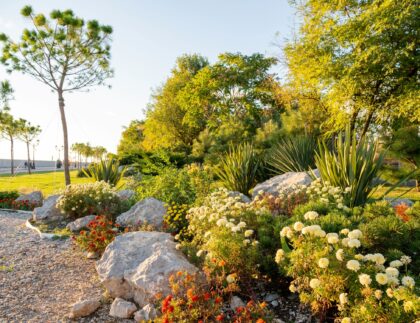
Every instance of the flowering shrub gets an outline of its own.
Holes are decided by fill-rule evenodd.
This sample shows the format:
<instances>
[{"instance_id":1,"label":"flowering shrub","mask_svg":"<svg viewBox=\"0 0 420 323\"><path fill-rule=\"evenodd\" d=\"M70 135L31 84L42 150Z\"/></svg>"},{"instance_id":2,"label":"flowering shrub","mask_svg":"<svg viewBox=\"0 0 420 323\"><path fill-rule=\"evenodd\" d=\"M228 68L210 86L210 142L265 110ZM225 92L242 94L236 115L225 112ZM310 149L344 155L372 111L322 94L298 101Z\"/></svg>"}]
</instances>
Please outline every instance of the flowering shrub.
<instances>
[{"instance_id":1,"label":"flowering shrub","mask_svg":"<svg viewBox=\"0 0 420 323\"><path fill-rule=\"evenodd\" d=\"M219 189L207 198L203 206L190 209L187 215L189 221L188 232L192 237L192 241L184 241L182 246L190 248L190 256L202 261L205 265L210 265L213 258L225 261L227 270L242 277L250 277L258 273L258 268L263 260L267 255L263 248L273 248L278 245L274 228L274 218L266 207L258 201L254 203L243 203L239 196L231 197L226 189ZM264 241L264 245L260 246L260 241ZM196 254L192 255L194 249Z\"/></svg>"},{"instance_id":2,"label":"flowering shrub","mask_svg":"<svg viewBox=\"0 0 420 323\"><path fill-rule=\"evenodd\" d=\"M279 249L274 260L293 278L290 288L291 292L298 292L302 302L310 304L313 310L323 318L327 310L336 304L343 322L348 322L352 319L357 322L408 322L414 319L418 313L420 305L420 300L414 290L415 280L409 276L406 267L404 274L400 272L404 264L408 265L411 260L407 255L398 260L389 261L380 253L363 254L358 252L362 246L363 231L344 229L339 232L326 232L318 225L310 223L318 217L317 212L309 212L305 214L305 219L310 225L299 222L283 228L281 234L283 239L288 238L294 249L289 252Z\"/></svg>"},{"instance_id":3,"label":"flowering shrub","mask_svg":"<svg viewBox=\"0 0 420 323\"><path fill-rule=\"evenodd\" d=\"M101 254L103 253L107 245L113 241L115 237L119 233L118 224L115 224L104 216L96 216L95 219L88 224L88 231L82 230L78 236L73 236L73 240L85 251L89 252L93 252Z\"/></svg>"},{"instance_id":4,"label":"flowering shrub","mask_svg":"<svg viewBox=\"0 0 420 323\"><path fill-rule=\"evenodd\" d=\"M189 207L187 204L179 205L172 203L166 206L166 210L167 208L166 214L164 218L165 220L165 224L167 231L178 234L178 237L181 237L182 239L186 239L188 235L187 228L189 223L186 217Z\"/></svg>"},{"instance_id":5,"label":"flowering shrub","mask_svg":"<svg viewBox=\"0 0 420 323\"><path fill-rule=\"evenodd\" d=\"M56 206L64 213L73 218L77 218L92 214L98 214L105 215L112 218L114 216L122 212L122 204L114 189L112 189L108 183L102 182L95 182L93 183L70 185L67 186L58 200Z\"/></svg>"},{"instance_id":6,"label":"flowering shrub","mask_svg":"<svg viewBox=\"0 0 420 323\"><path fill-rule=\"evenodd\" d=\"M319 178L318 178L312 182L310 186L306 188L306 194L308 194L310 200L319 201L334 208L346 210L349 210L347 206L349 201L349 195L351 191L351 187L346 187L344 190L339 187L335 187L331 185L328 181L323 181Z\"/></svg>"},{"instance_id":7,"label":"flowering shrub","mask_svg":"<svg viewBox=\"0 0 420 323\"><path fill-rule=\"evenodd\" d=\"M19 193L16 191L4 191L0 192L0 208L9 209L22 210L31 211L36 207L40 206L39 204L32 202L24 200L20 201L14 201L19 197Z\"/></svg>"}]
</instances>

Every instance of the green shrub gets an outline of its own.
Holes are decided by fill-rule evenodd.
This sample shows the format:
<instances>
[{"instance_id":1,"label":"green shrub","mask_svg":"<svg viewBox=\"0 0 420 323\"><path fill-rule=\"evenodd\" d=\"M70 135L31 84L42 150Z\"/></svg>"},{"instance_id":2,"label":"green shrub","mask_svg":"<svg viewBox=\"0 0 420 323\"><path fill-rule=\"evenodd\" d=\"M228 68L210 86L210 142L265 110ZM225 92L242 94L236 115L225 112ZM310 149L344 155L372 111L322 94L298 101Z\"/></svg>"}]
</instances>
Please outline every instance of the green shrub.
<instances>
[{"instance_id":1,"label":"green shrub","mask_svg":"<svg viewBox=\"0 0 420 323\"><path fill-rule=\"evenodd\" d=\"M247 195L249 194L249 190L255 186L260 163L260 158L258 157L256 152L251 144L245 143L235 147L231 146L227 155L224 156L218 166L215 170L216 174L226 188L233 191L237 191Z\"/></svg>"},{"instance_id":2,"label":"green shrub","mask_svg":"<svg viewBox=\"0 0 420 323\"><path fill-rule=\"evenodd\" d=\"M349 207L361 205L365 204L373 188L371 184L373 179L377 176L379 170L383 164L384 157L383 153L378 153L378 142L370 143L366 137L358 139L356 133L351 133L349 126L345 133L344 138L342 133L339 134L334 147L334 151L330 150L326 142L319 143L319 151L315 153L315 157L316 165L324 182L329 182L332 186L339 187L343 190L349 189Z\"/></svg>"},{"instance_id":3,"label":"green shrub","mask_svg":"<svg viewBox=\"0 0 420 323\"><path fill-rule=\"evenodd\" d=\"M98 182L84 184L68 185L62 193L57 202L57 207L70 218L77 218L92 214L97 215L105 215L111 218L125 211L119 197L109 184L102 181Z\"/></svg>"},{"instance_id":4,"label":"green shrub","mask_svg":"<svg viewBox=\"0 0 420 323\"><path fill-rule=\"evenodd\" d=\"M318 147L315 138L308 136L297 136L295 137L289 137L281 139L271 150L268 164L273 171L277 174L280 174L288 172L300 172L309 170L315 168L315 161L314 157Z\"/></svg>"},{"instance_id":5,"label":"green shrub","mask_svg":"<svg viewBox=\"0 0 420 323\"><path fill-rule=\"evenodd\" d=\"M213 184L213 179L211 174L209 168L193 164L182 169L170 168L165 168L156 176L144 176L137 184L137 198L141 200L148 197L153 197L169 204L174 203L178 205L192 205L197 202L201 203L207 195L211 192Z\"/></svg>"},{"instance_id":6,"label":"green shrub","mask_svg":"<svg viewBox=\"0 0 420 323\"><path fill-rule=\"evenodd\" d=\"M19 193L16 191L0 191L0 200L11 199L15 200L16 199L19 197Z\"/></svg>"},{"instance_id":7,"label":"green shrub","mask_svg":"<svg viewBox=\"0 0 420 323\"><path fill-rule=\"evenodd\" d=\"M98 163L93 163L88 167L88 171L84 171L85 175L93 178L97 181L103 181L110 184L112 186L117 186L117 185L123 177L126 169L125 165L121 169L119 163L116 159L111 158L106 160L102 160Z\"/></svg>"}]
</instances>

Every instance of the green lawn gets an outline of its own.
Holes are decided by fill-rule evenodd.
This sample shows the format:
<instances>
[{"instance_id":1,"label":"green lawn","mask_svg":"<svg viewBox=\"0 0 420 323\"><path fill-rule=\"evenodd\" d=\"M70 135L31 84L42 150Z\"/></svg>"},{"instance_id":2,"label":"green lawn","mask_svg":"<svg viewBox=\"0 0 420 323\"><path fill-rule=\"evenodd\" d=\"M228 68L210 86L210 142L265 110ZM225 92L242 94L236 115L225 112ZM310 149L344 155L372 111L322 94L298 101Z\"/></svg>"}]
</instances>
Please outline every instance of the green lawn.
<instances>
[{"instance_id":1,"label":"green lawn","mask_svg":"<svg viewBox=\"0 0 420 323\"><path fill-rule=\"evenodd\" d=\"M16 190L22 193L27 193L36 190L41 190L45 196L53 194L65 187L64 174L63 170L56 172L43 172L31 174L18 174L13 176L7 175L0 175L0 191L12 190ZM71 171L71 182L75 184L82 183L92 182L93 180L89 178L80 178L76 177L77 171Z\"/></svg>"},{"instance_id":2,"label":"green lawn","mask_svg":"<svg viewBox=\"0 0 420 323\"><path fill-rule=\"evenodd\" d=\"M410 199L414 201L420 201L420 192L416 192L416 188L412 187L398 187L393 191L389 193L386 197L395 198L393 197L398 197L402 194L401 198L406 198ZM382 196L388 189L388 187L382 187L377 190L373 195L374 199ZM403 195L402 196L403 193L407 193Z\"/></svg>"}]
</instances>

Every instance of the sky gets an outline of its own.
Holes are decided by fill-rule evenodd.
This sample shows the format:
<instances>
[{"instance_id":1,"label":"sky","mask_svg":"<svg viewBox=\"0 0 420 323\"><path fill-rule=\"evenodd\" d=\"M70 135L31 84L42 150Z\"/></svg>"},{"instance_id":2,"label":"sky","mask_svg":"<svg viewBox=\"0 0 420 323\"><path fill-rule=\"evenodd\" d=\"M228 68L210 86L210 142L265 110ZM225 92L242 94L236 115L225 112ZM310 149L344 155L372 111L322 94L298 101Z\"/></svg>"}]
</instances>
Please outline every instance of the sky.
<instances>
[{"instance_id":1,"label":"sky","mask_svg":"<svg viewBox=\"0 0 420 323\"><path fill-rule=\"evenodd\" d=\"M286 0L100 0L0 0L0 30L15 40L19 38L24 28L29 28L30 24L20 14L20 9L28 4L32 6L35 12L47 14L54 9L72 9L76 15L86 20L93 19L113 27L112 54L111 63L116 75L110 81L111 89L104 87L96 87L87 92L68 93L65 98L70 145L75 142L88 142L92 145L100 145L105 147L111 152L115 152L124 126L128 125L132 119L144 119L144 110L149 102L152 91L164 82L169 75L177 57L187 53L198 53L204 55L212 62L216 61L218 54L225 52L240 52L245 54L260 53L270 56L281 56L281 46L292 34L296 20L293 9ZM35 158L45 160L57 159L62 142L62 130L56 94L50 91L47 86L29 76L18 73L7 74L4 67L0 65L0 81L6 79L10 81L15 91L14 100L10 102L12 114L41 126L42 130L35 153ZM0 140L0 159L9 158L10 154L9 141ZM15 159L26 159L26 149L24 143L16 142ZM285 70L279 65L275 71L281 74Z\"/></svg>"}]
</instances>

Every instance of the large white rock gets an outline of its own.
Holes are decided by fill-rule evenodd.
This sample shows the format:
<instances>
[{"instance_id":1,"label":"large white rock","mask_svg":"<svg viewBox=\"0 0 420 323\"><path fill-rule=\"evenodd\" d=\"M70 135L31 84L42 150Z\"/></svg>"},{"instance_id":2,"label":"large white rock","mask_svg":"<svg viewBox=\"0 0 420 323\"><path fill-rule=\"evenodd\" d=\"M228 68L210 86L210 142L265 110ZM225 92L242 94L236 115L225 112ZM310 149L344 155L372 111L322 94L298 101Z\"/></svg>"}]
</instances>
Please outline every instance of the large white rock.
<instances>
[{"instance_id":1,"label":"large white rock","mask_svg":"<svg viewBox=\"0 0 420 323\"><path fill-rule=\"evenodd\" d=\"M64 217L63 216L60 211L56 206L57 201L59 197L59 195L54 195L50 196L46 199L41 207L38 207L33 210L33 220L36 221L51 221L60 220Z\"/></svg>"},{"instance_id":2,"label":"large white rock","mask_svg":"<svg viewBox=\"0 0 420 323\"><path fill-rule=\"evenodd\" d=\"M120 298L116 298L111 305L110 312L109 311L110 316L116 317L119 318L131 318L137 309L136 305L132 303Z\"/></svg>"},{"instance_id":3,"label":"large white rock","mask_svg":"<svg viewBox=\"0 0 420 323\"><path fill-rule=\"evenodd\" d=\"M96 216L94 215L87 215L67 224L66 228L73 232L77 232L84 228L87 228L87 226L90 222L94 220Z\"/></svg>"},{"instance_id":4,"label":"large white rock","mask_svg":"<svg viewBox=\"0 0 420 323\"><path fill-rule=\"evenodd\" d=\"M96 262L96 269L99 275L100 280L108 291L111 297L120 297L126 299L134 299L136 303L142 307L154 301L154 296L158 293L167 294L171 293L168 281L170 275L180 271L185 271L191 273L197 272L197 268L188 262L184 255L176 249L176 245L171 235L167 233L159 232L131 232L119 236L110 244L107 247L101 259Z\"/></svg>"},{"instance_id":5,"label":"large white rock","mask_svg":"<svg viewBox=\"0 0 420 323\"><path fill-rule=\"evenodd\" d=\"M138 202L126 212L123 213L117 217L116 222L123 226L133 226L145 223L151 224L157 228L161 228L164 220L164 215L166 214L166 210L164 206L164 203L154 198L147 198L139 202Z\"/></svg>"},{"instance_id":6,"label":"large white rock","mask_svg":"<svg viewBox=\"0 0 420 323\"><path fill-rule=\"evenodd\" d=\"M274 195L278 195L279 189L291 190L294 185L310 185L313 181L311 177L308 173L304 172L288 172L283 174L273 177L266 181L258 184L254 187L252 195L253 199L257 195L259 191L262 191L269 194Z\"/></svg>"},{"instance_id":7,"label":"large white rock","mask_svg":"<svg viewBox=\"0 0 420 323\"><path fill-rule=\"evenodd\" d=\"M34 191L28 194L24 194L18 197L15 201L28 201L31 203L33 203L39 206L41 206L43 201L43 196L41 191Z\"/></svg>"}]
</instances>

